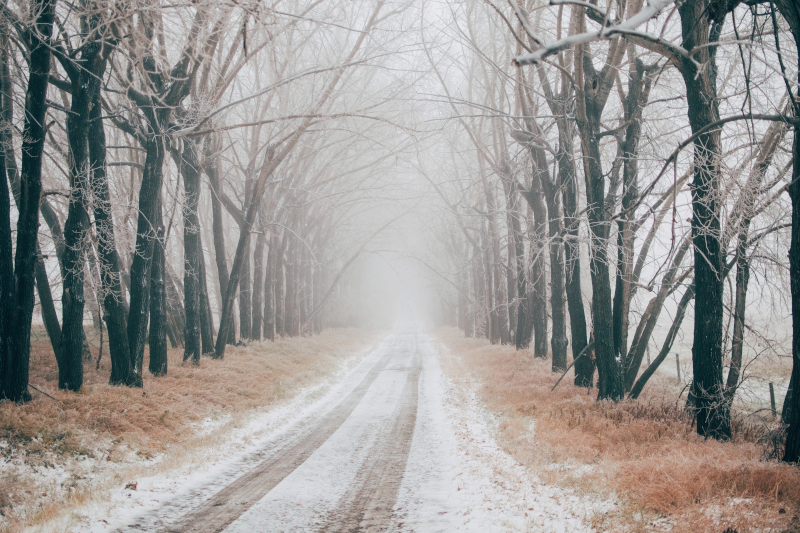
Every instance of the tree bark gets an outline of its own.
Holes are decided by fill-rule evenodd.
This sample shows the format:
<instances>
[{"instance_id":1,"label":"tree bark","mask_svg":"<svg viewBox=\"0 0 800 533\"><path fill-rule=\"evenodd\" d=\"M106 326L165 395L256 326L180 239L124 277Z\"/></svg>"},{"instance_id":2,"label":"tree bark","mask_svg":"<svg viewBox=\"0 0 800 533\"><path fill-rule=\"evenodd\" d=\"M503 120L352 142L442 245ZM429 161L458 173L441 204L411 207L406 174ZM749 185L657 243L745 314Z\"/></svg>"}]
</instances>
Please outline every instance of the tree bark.
<instances>
[{"instance_id":1,"label":"tree bark","mask_svg":"<svg viewBox=\"0 0 800 533\"><path fill-rule=\"evenodd\" d=\"M202 346L202 354L209 354L214 352L214 333L213 319L207 285L207 277L205 263L205 256L203 252L202 240L200 240L199 266L200 292L200 323Z\"/></svg>"},{"instance_id":2,"label":"tree bark","mask_svg":"<svg viewBox=\"0 0 800 533\"><path fill-rule=\"evenodd\" d=\"M720 182L720 128L699 135L694 142L694 175L691 189L693 210L692 231L694 249L696 297L695 302L694 341L692 353L697 430L699 435L724 440L731 438L730 412L723 398L722 355L723 331L723 300L722 251L720 245L720 207L718 201ZM719 104L716 92L715 44L721 31L726 11L718 0L700 0L681 4L678 9L681 18L683 45L687 50L698 49L694 59L707 66L699 73L692 63L682 62L680 70L687 88L688 115L693 135L719 119Z\"/></svg>"},{"instance_id":3,"label":"tree bark","mask_svg":"<svg viewBox=\"0 0 800 533\"><path fill-rule=\"evenodd\" d=\"M265 339L274 342L275 338L275 299L274 295L275 291L275 275L277 254L276 249L278 246L278 239L276 233L271 230L267 261L264 286L264 307L263 320L264 318L263 330Z\"/></svg>"},{"instance_id":4,"label":"tree bark","mask_svg":"<svg viewBox=\"0 0 800 533\"><path fill-rule=\"evenodd\" d=\"M109 353L112 366L109 383L113 385L142 386L141 378L133 371L133 362L128 342L127 327L127 310L115 237L112 204L110 200L106 170L106 141L99 95L95 95L90 115L89 132L89 150L92 173L91 182L94 199L93 212L101 264L101 284L103 291L104 320L108 334Z\"/></svg>"},{"instance_id":5,"label":"tree bark","mask_svg":"<svg viewBox=\"0 0 800 533\"><path fill-rule=\"evenodd\" d=\"M105 69L104 63L100 69L94 62L102 47L97 41L84 44L80 62L62 61L71 79L71 101L70 112L67 116L67 129L70 152L70 194L67 220L64 227L64 275L63 279L61 357L59 364L59 388L77 391L83 386L83 318L85 305L84 282L86 251L88 240L89 219L87 209L87 199L89 188L88 122L91 102L95 100L94 93L98 91L100 82L96 71Z\"/></svg>"},{"instance_id":6,"label":"tree bark","mask_svg":"<svg viewBox=\"0 0 800 533\"><path fill-rule=\"evenodd\" d=\"M792 220L791 241L789 253L792 312L792 330L793 334L792 345L793 367L785 403L790 403L789 407L784 406L784 412L788 415L783 421L788 425L787 436L783 460L790 463L797 463L800 459L800 394L795 394L800 384L800 136L797 125L795 126L792 152L793 162L792 176L788 189L792 202ZM788 23L794 37L796 48L800 53L800 5L792 0L775 0L776 5ZM800 102L795 94L793 105L794 117L800 116ZM777 36L777 21L773 21ZM797 72L798 80L800 82L800 72Z\"/></svg>"},{"instance_id":7,"label":"tree bark","mask_svg":"<svg viewBox=\"0 0 800 533\"><path fill-rule=\"evenodd\" d=\"M148 343L149 347L149 370L153 376L162 376L167 374L168 367L167 346L167 330L165 274L164 228L161 213L161 206L159 206L156 217L157 227L157 237L153 244L153 253L150 283L150 322Z\"/></svg>"},{"instance_id":8,"label":"tree bark","mask_svg":"<svg viewBox=\"0 0 800 533\"><path fill-rule=\"evenodd\" d=\"M262 338L263 313L264 305L262 300L264 293L264 251L266 240L266 232L263 227L257 239L253 259L253 275L252 306L252 324L250 330L250 338L259 342Z\"/></svg>"},{"instance_id":9,"label":"tree bark","mask_svg":"<svg viewBox=\"0 0 800 533\"><path fill-rule=\"evenodd\" d=\"M36 278L36 286L41 307L41 312L44 324L52 345L57 363L60 365L61 357L61 329L55 307L43 258L39 249L37 247ZM2 196L2 191L0 191L0 196ZM13 276L9 279L14 280Z\"/></svg>"},{"instance_id":10,"label":"tree bark","mask_svg":"<svg viewBox=\"0 0 800 533\"><path fill-rule=\"evenodd\" d=\"M14 290L11 314L6 333L6 352L0 356L5 359L0 366L4 371L0 379L0 398L17 402L30 400L28 388L31 325L34 303L34 291L36 255L38 242L39 208L42 186L41 175L43 150L45 138L45 116L47 108L46 96L51 62L51 38L56 0L36 0L31 7L31 12L36 14L35 29L28 30L31 46L29 61L29 78L25 103L25 121L22 138L21 183L21 196L17 226L16 254L14 260Z\"/></svg>"},{"instance_id":11,"label":"tree bark","mask_svg":"<svg viewBox=\"0 0 800 533\"><path fill-rule=\"evenodd\" d=\"M193 364L198 365L202 349L201 340L201 324L204 311L201 307L201 298L202 250L200 240L200 226L198 212L198 205L200 189L200 179L198 146L194 140L188 137L183 139L183 148L181 160L184 183L185 200L184 207L184 305L186 316L184 335L185 345L183 360L191 360Z\"/></svg>"},{"instance_id":12,"label":"tree bark","mask_svg":"<svg viewBox=\"0 0 800 533\"><path fill-rule=\"evenodd\" d=\"M149 310L151 268L154 251L154 242L157 237L157 227L152 224L160 208L160 199L163 175L164 150L159 137L145 142L146 157L139 197L139 211L135 252L130 269L131 284L130 289L130 306L128 322L128 338L134 364L134 371L141 379L142 375L144 345L147 333Z\"/></svg>"},{"instance_id":13,"label":"tree bark","mask_svg":"<svg viewBox=\"0 0 800 533\"><path fill-rule=\"evenodd\" d=\"M598 400L608 399L616 402L624 397L624 379L621 365L614 353L612 296L609 271L608 242L610 226L608 209L613 206L606 206L606 183L600 147L601 116L615 78L610 71L619 67L623 54L620 39L611 39L610 50L603 70L599 74L594 68L587 44L576 47L575 76L578 84L576 88L576 119L581 141L587 200L587 212L590 228L593 336L595 341L594 350L598 373ZM585 32L585 16L582 12L579 16L577 32Z\"/></svg>"},{"instance_id":14,"label":"tree bark","mask_svg":"<svg viewBox=\"0 0 800 533\"><path fill-rule=\"evenodd\" d=\"M251 252L250 239L248 239L245 248L241 270L241 275L239 283L239 307L240 337L247 340L251 339L252 311L251 276Z\"/></svg>"}]
</instances>

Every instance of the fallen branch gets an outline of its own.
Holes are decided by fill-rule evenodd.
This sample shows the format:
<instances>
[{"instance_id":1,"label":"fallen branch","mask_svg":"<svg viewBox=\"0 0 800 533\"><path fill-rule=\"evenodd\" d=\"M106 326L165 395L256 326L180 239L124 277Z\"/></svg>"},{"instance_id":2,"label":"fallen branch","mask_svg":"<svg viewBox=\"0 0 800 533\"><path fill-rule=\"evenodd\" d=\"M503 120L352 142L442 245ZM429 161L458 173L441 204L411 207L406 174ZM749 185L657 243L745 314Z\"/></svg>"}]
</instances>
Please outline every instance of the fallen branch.
<instances>
[{"instance_id":1,"label":"fallen branch","mask_svg":"<svg viewBox=\"0 0 800 533\"><path fill-rule=\"evenodd\" d=\"M39 392L52 399L53 400L58 402L59 400L51 396L45 392L29 383L28 382L28 386Z\"/></svg>"},{"instance_id":2,"label":"fallen branch","mask_svg":"<svg viewBox=\"0 0 800 533\"><path fill-rule=\"evenodd\" d=\"M574 358L572 362L564 372L556 383L551 390L552 393L576 362L584 355L594 346L595 342L593 341L587 345L576 358Z\"/></svg>"}]
</instances>

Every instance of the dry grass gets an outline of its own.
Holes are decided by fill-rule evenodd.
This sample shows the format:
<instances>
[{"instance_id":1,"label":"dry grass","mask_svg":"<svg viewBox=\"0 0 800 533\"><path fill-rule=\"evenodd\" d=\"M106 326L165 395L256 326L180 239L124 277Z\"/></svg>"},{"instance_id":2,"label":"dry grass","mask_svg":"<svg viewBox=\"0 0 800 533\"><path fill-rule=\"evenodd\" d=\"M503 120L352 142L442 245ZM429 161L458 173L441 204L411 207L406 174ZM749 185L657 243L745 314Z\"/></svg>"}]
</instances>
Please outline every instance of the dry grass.
<instances>
[{"instance_id":1,"label":"dry grass","mask_svg":"<svg viewBox=\"0 0 800 533\"><path fill-rule=\"evenodd\" d=\"M107 469L115 479L160 453L160 464L175 466L196 449L220 444L226 431L218 431L212 436L198 430L200 422L210 418L226 425L239 424L250 414L265 411L292 397L302 388L320 383L341 367L346 359L365 350L377 338L377 332L351 329L329 329L319 336L250 344L246 347L229 347L222 362L203 357L199 366L182 365L182 349L169 350L169 375L158 378L146 375L143 390L108 386L110 364L106 353L97 372L93 363L85 365L85 386L78 394L57 391L57 367L48 341L33 342L31 365L31 383L51 395L56 401L32 390L34 400L22 406L0 401L0 532L12 532L53 519L66 508L97 497L94 493L108 484ZM86 464L91 464L91 476L87 472Z\"/></svg>"},{"instance_id":2,"label":"dry grass","mask_svg":"<svg viewBox=\"0 0 800 533\"><path fill-rule=\"evenodd\" d=\"M492 346L485 340L465 339L459 330L444 327L436 332L451 354L445 358L445 369L452 377L477 381L479 394L489 409L500 416L499 439L504 448L545 482L621 498L621 511L597 518L598 530L655 530L654 522L671 525L673 531L722 532L729 528L741 533L748 531L793 531L800 511L800 470L778 462L763 460L765 449L760 440L766 432L764 424L749 418L737 418L733 443L705 440L695 435L691 418L675 400L680 390L668 394L669 384L655 383L637 402L595 402L596 392L572 386L569 374L554 392L549 392L559 377L550 371L550 361L534 360L529 352L517 352L511 347Z\"/></svg>"}]
</instances>

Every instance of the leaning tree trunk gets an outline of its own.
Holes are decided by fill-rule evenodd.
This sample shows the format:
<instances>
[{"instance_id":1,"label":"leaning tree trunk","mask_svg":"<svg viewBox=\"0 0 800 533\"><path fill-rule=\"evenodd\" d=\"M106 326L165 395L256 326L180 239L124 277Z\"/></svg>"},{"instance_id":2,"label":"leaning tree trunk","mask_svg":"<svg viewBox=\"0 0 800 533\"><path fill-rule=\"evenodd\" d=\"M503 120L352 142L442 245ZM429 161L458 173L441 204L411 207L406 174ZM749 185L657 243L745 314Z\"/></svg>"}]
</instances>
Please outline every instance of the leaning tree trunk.
<instances>
[{"instance_id":1,"label":"leaning tree trunk","mask_svg":"<svg viewBox=\"0 0 800 533\"><path fill-rule=\"evenodd\" d=\"M36 277L36 286L40 304L42 317L47 333L52 345L57 363L61 360L61 330L50 287L49 281L41 251L37 248Z\"/></svg>"},{"instance_id":2,"label":"leaning tree trunk","mask_svg":"<svg viewBox=\"0 0 800 533\"><path fill-rule=\"evenodd\" d=\"M205 263L205 257L203 251L202 240L200 240L199 266L200 294L200 322L202 346L202 354L214 353L214 334L213 318L208 291L207 282L207 277Z\"/></svg>"},{"instance_id":3,"label":"leaning tree trunk","mask_svg":"<svg viewBox=\"0 0 800 533\"><path fill-rule=\"evenodd\" d=\"M133 362L129 348L127 330L127 312L118 255L115 238L112 208L106 173L106 142L99 95L95 95L90 115L89 132L89 151L92 173L91 181L93 198L94 218L101 264L101 282L103 297L104 318L108 335L109 352L112 368L109 382L113 385L141 386L141 379L133 370Z\"/></svg>"},{"instance_id":4,"label":"leaning tree trunk","mask_svg":"<svg viewBox=\"0 0 800 533\"><path fill-rule=\"evenodd\" d=\"M3 373L0 377L0 399L8 399L16 402L29 400L28 386L31 324L34 305L34 293L36 254L38 241L39 209L42 187L41 172L45 133L46 98L51 60L51 40L56 0L37 0L31 7L31 13L36 13L35 30L29 32L31 47L29 58L29 78L25 104L25 121L22 138L21 183L21 198L17 223L16 254L14 260L14 285L10 319L5 332L6 350L0 357Z\"/></svg>"},{"instance_id":5,"label":"leaning tree trunk","mask_svg":"<svg viewBox=\"0 0 800 533\"><path fill-rule=\"evenodd\" d=\"M563 116L557 120L559 135L559 144L556 156L558 164L558 181L561 187L564 207L565 228L564 251L566 280L565 290L569 312L573 359L579 356L588 344L587 329L581 282L581 276L578 203L578 194L575 165L573 155L573 125ZM581 387L592 387L595 368L595 360L589 357L582 357L575 362L575 372L574 385Z\"/></svg>"}]
</instances>

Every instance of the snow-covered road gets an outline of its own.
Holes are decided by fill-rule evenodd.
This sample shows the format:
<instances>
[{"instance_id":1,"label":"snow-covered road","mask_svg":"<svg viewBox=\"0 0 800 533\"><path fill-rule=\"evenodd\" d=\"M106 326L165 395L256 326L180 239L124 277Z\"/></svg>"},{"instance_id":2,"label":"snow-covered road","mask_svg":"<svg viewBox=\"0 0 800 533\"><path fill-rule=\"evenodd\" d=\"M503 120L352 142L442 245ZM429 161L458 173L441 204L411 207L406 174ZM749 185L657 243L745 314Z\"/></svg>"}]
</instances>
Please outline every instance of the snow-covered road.
<instances>
[{"instance_id":1,"label":"snow-covered road","mask_svg":"<svg viewBox=\"0 0 800 533\"><path fill-rule=\"evenodd\" d=\"M431 338L410 322L385 339L324 398L258 443L256 449L237 459L221 463L152 510L144 510L116 531L205 532L248 533L252 532L459 531L582 531L592 507L570 491L540 485L493 442L490 414L483 410L473 393L443 377Z\"/></svg>"}]
</instances>

